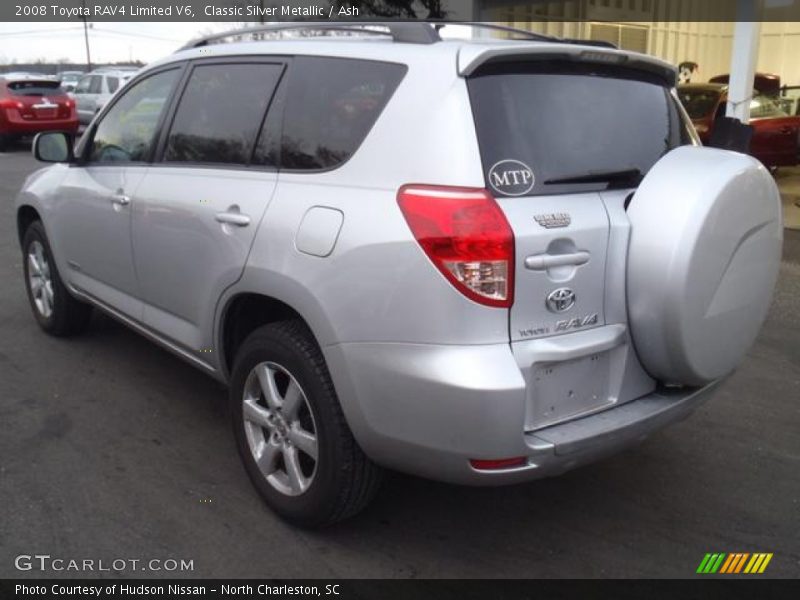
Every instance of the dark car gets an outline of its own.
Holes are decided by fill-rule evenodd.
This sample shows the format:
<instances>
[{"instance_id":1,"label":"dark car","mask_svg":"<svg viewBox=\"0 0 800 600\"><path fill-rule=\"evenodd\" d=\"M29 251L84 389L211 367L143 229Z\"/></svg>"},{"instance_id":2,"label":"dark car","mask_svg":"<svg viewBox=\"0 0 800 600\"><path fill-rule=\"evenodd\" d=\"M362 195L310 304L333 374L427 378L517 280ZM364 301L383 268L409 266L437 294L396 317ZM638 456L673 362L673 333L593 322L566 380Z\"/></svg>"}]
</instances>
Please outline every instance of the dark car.
<instances>
[{"instance_id":1,"label":"dark car","mask_svg":"<svg viewBox=\"0 0 800 600\"><path fill-rule=\"evenodd\" d=\"M75 133L78 128L78 120L74 102L61 87L59 81L44 77L0 75L0 150L9 141L19 137L45 131L65 131Z\"/></svg>"},{"instance_id":2,"label":"dark car","mask_svg":"<svg viewBox=\"0 0 800 600\"><path fill-rule=\"evenodd\" d=\"M781 84L780 75L769 73L758 72L754 74L753 85L754 89L763 94L774 97L780 93ZM709 79L709 83L729 84L730 74L720 74Z\"/></svg>"},{"instance_id":3,"label":"dark car","mask_svg":"<svg viewBox=\"0 0 800 600\"><path fill-rule=\"evenodd\" d=\"M768 167L793 166L800 163L800 117L788 115L774 99L755 91L750 103L751 118L750 123L754 129L750 149L750 153ZM728 86L714 83L705 84L686 84L678 87L678 95L704 144L709 144L718 118L725 116Z\"/></svg>"}]
</instances>

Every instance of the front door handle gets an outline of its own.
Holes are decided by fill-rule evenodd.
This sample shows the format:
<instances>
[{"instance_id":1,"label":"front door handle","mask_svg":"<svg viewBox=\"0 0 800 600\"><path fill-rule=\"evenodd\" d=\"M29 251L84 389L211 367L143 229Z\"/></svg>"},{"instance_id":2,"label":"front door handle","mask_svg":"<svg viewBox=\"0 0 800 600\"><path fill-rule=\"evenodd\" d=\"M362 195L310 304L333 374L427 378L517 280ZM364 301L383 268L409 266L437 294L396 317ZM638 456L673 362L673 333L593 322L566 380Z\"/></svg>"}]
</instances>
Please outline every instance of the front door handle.
<instances>
[{"instance_id":1,"label":"front door handle","mask_svg":"<svg viewBox=\"0 0 800 600\"><path fill-rule=\"evenodd\" d=\"M562 266L577 266L582 265L588 262L590 258L590 253L585 251L580 251L576 252L563 254L550 254L546 253L529 256L525 259L525 267L532 270L546 270L550 268Z\"/></svg>"},{"instance_id":2,"label":"front door handle","mask_svg":"<svg viewBox=\"0 0 800 600\"><path fill-rule=\"evenodd\" d=\"M123 193L119 192L111 195L111 200L113 204L121 206L127 206L131 201L130 197Z\"/></svg>"},{"instance_id":3,"label":"front door handle","mask_svg":"<svg viewBox=\"0 0 800 600\"><path fill-rule=\"evenodd\" d=\"M215 219L220 223L234 225L240 227L244 227L249 225L251 220L249 216L238 212L220 212L215 215Z\"/></svg>"}]
</instances>

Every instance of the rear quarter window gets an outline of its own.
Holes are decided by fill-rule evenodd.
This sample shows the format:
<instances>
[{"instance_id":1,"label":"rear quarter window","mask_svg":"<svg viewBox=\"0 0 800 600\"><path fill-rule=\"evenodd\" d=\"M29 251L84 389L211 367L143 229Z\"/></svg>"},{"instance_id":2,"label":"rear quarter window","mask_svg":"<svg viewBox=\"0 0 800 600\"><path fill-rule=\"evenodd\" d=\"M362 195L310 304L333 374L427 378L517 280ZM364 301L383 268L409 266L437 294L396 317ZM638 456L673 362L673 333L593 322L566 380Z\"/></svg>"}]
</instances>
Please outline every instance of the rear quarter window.
<instances>
[{"instance_id":1,"label":"rear quarter window","mask_svg":"<svg viewBox=\"0 0 800 600\"><path fill-rule=\"evenodd\" d=\"M599 173L618 172L638 172L645 175L657 160L670 150L680 145L692 143L691 134L668 87L657 77L629 69L564 61L549 61L538 63L516 63L488 65L467 80L487 187L498 196L538 195L609 189L614 182L602 181L559 183L565 179L590 178Z\"/></svg>"},{"instance_id":2,"label":"rear quarter window","mask_svg":"<svg viewBox=\"0 0 800 600\"><path fill-rule=\"evenodd\" d=\"M408 69L403 65L364 60L311 57L296 57L291 64L280 151L282 168L298 170L317 170L334 168L349 159L362 143Z\"/></svg>"}]
</instances>

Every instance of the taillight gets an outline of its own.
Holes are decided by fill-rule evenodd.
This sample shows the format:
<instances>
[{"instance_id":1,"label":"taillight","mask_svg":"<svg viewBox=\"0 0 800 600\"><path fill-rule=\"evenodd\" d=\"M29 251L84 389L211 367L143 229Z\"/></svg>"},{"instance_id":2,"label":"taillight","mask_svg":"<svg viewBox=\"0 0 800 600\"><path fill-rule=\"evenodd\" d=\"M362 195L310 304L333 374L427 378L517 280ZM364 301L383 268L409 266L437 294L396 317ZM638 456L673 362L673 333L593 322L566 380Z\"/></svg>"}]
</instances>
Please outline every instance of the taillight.
<instances>
[{"instance_id":1,"label":"taillight","mask_svg":"<svg viewBox=\"0 0 800 600\"><path fill-rule=\"evenodd\" d=\"M484 305L509 308L513 302L514 238L510 225L493 197L485 189L421 185L405 185L398 191L398 203L415 238L431 261L457 289L471 299Z\"/></svg>"},{"instance_id":2,"label":"taillight","mask_svg":"<svg viewBox=\"0 0 800 600\"><path fill-rule=\"evenodd\" d=\"M14 100L10 98L6 98L4 99L0 99L0 109L15 109L20 110L24 108L24 104L22 102Z\"/></svg>"}]
</instances>

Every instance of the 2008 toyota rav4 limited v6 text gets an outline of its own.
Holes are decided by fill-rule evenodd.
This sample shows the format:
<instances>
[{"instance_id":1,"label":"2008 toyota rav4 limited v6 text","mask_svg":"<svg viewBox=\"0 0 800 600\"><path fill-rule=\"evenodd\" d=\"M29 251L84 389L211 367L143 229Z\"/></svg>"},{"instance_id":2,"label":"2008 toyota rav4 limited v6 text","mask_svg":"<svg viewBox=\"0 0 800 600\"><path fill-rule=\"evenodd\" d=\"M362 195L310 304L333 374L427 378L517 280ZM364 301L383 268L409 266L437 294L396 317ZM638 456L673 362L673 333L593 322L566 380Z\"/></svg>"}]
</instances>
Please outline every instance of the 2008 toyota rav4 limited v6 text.
<instances>
[{"instance_id":1,"label":"2008 toyota rav4 limited v6 text","mask_svg":"<svg viewBox=\"0 0 800 600\"><path fill-rule=\"evenodd\" d=\"M746 155L701 146L676 96L674 67L647 56L563 40L440 40L436 30L423 22L358 28L354 35L227 43L222 36L198 41L141 71L97 116L74 149L67 134L40 133L33 146L38 159L57 163L30 175L16 201L26 287L35 318L45 332L63 337L86 329L92 307L99 307L228 385L236 440L248 475L275 512L296 523L321 526L360 511L375 493L383 467L461 484L502 485L557 474L621 449L691 412L741 362L766 316L779 267L782 235L779 194L766 168Z\"/></svg>"}]
</instances>

